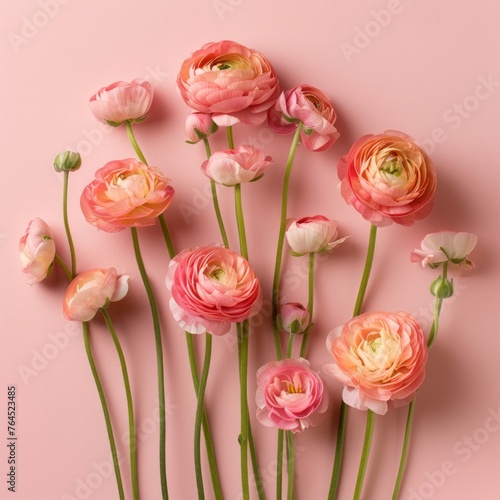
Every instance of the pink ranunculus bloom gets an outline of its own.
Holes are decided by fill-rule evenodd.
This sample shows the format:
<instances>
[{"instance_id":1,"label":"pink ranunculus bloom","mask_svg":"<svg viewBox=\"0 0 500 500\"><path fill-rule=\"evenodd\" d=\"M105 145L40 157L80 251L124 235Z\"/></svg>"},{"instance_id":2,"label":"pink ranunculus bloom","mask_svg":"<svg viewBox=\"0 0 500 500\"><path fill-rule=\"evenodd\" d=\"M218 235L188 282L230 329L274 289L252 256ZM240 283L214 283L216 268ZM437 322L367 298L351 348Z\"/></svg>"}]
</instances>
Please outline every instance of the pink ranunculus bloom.
<instances>
[{"instance_id":1,"label":"pink ranunculus bloom","mask_svg":"<svg viewBox=\"0 0 500 500\"><path fill-rule=\"evenodd\" d=\"M56 249L51 230L47 223L40 218L36 218L29 223L24 235L19 241L20 259L23 273L27 274L29 278L27 284L31 285L39 282L45 279L52 269L56 253Z\"/></svg>"},{"instance_id":2,"label":"pink ranunculus bloom","mask_svg":"<svg viewBox=\"0 0 500 500\"><path fill-rule=\"evenodd\" d=\"M428 352L423 333L415 318L404 312L393 313L382 311L375 311L362 314L349 321L343 326L333 330L327 338L327 349L333 357L334 363L324 365L324 371L344 384L343 401L350 406L363 410L369 409L378 414L385 414L390 408L405 405L413 399L418 388L424 380Z\"/></svg>"},{"instance_id":3,"label":"pink ranunculus bloom","mask_svg":"<svg viewBox=\"0 0 500 500\"><path fill-rule=\"evenodd\" d=\"M364 136L354 143L348 154L341 158L338 165L338 175L341 181L340 187L342 195L346 202L351 205L367 220L376 226L386 226L393 222L403 225L411 225L416 220L426 217L431 212L436 188L436 174L428 155L407 135L397 131L387 131L381 134Z\"/></svg>"},{"instance_id":4,"label":"pink ranunculus bloom","mask_svg":"<svg viewBox=\"0 0 500 500\"><path fill-rule=\"evenodd\" d=\"M280 308L278 318L278 323L281 330L293 334L301 334L306 332L310 325L310 315L308 310L303 304L292 302L284 303Z\"/></svg>"},{"instance_id":5,"label":"pink ranunculus bloom","mask_svg":"<svg viewBox=\"0 0 500 500\"><path fill-rule=\"evenodd\" d=\"M101 308L106 308L110 302L115 302L124 298L128 291L128 286L129 276L126 275L118 276L116 269L112 268L107 269L101 268L97 268L82 273L72 280L67 289L63 303L63 309L64 315L67 319L86 322L91 320Z\"/></svg>"},{"instance_id":6,"label":"pink ranunculus bloom","mask_svg":"<svg viewBox=\"0 0 500 500\"><path fill-rule=\"evenodd\" d=\"M211 114L195 112L187 116L185 126L188 139L187 142L193 144L207 138L218 130L218 125L213 120Z\"/></svg>"},{"instance_id":7,"label":"pink ranunculus bloom","mask_svg":"<svg viewBox=\"0 0 500 500\"><path fill-rule=\"evenodd\" d=\"M331 147L340 136L334 125L337 117L331 101L324 92L310 85L300 85L290 90L284 91L280 96L273 108L269 109L268 118L270 128L280 134L288 134L295 131L299 122L303 123L303 129L301 133L301 141L305 148L312 151L324 151Z\"/></svg>"},{"instance_id":8,"label":"pink ranunculus bloom","mask_svg":"<svg viewBox=\"0 0 500 500\"><path fill-rule=\"evenodd\" d=\"M259 52L232 41L209 42L184 61L177 79L177 91L188 106L197 111L213 114L213 120L220 126L230 126L240 122L250 125L259 125L266 120L267 110L274 104L280 93L279 83L273 67L267 59Z\"/></svg>"},{"instance_id":9,"label":"pink ranunculus bloom","mask_svg":"<svg viewBox=\"0 0 500 500\"><path fill-rule=\"evenodd\" d=\"M302 431L311 426L317 425L323 418L329 404L329 395L321 379L317 373L310 369L310 364L305 358L292 359L288 358L283 360L270 362L260 368L257 373L257 390L256 394L257 418L260 423L268 427L276 427L283 430L289 430L294 433Z\"/></svg>"},{"instance_id":10,"label":"pink ranunculus bloom","mask_svg":"<svg viewBox=\"0 0 500 500\"><path fill-rule=\"evenodd\" d=\"M422 267L430 266L434 268L447 261L450 263L452 270L459 271L472 269L475 265L468 257L475 247L477 243L477 235L467 232L439 231L439 232L427 234L422 241L420 249L415 249L411 254L411 262L421 262Z\"/></svg>"},{"instance_id":11,"label":"pink ranunculus bloom","mask_svg":"<svg viewBox=\"0 0 500 500\"><path fill-rule=\"evenodd\" d=\"M247 260L235 252L224 247L214 246L207 246L183 250L170 262L166 279L167 288L171 290L170 308L174 318L185 331L198 334L207 332L216 335L225 335L230 329L231 323L240 322L258 313L262 303L262 296L260 284Z\"/></svg>"},{"instance_id":12,"label":"pink ranunculus bloom","mask_svg":"<svg viewBox=\"0 0 500 500\"><path fill-rule=\"evenodd\" d=\"M153 100L154 91L153 87L148 81L140 79L136 79L129 83L119 81L101 89L94 95L90 98L89 105L92 112L96 118L116 127L126 121L135 122L141 122L146 119Z\"/></svg>"},{"instance_id":13,"label":"pink ranunculus bloom","mask_svg":"<svg viewBox=\"0 0 500 500\"><path fill-rule=\"evenodd\" d=\"M129 227L144 227L154 225L157 217L165 211L173 201L174 189L169 185L170 179L166 178L157 167L150 167L135 159L113 160L96 172L94 181L87 185L82 194L80 202L83 213L88 222L108 232L117 232Z\"/></svg>"},{"instance_id":14,"label":"pink ranunculus bloom","mask_svg":"<svg viewBox=\"0 0 500 500\"><path fill-rule=\"evenodd\" d=\"M261 178L266 170L272 165L272 158L269 156L265 156L263 151L252 146L244 144L233 150L227 150L219 151L211 155L209 159L204 162L201 167L202 172L217 183L227 186L233 186L245 182L250 182L255 181Z\"/></svg>"},{"instance_id":15,"label":"pink ranunculus bloom","mask_svg":"<svg viewBox=\"0 0 500 500\"><path fill-rule=\"evenodd\" d=\"M346 240L348 236L338 239L337 223L321 215L306 217L299 219L288 219L286 232L285 234L293 255L298 256L310 253L322 253L331 250Z\"/></svg>"}]
</instances>

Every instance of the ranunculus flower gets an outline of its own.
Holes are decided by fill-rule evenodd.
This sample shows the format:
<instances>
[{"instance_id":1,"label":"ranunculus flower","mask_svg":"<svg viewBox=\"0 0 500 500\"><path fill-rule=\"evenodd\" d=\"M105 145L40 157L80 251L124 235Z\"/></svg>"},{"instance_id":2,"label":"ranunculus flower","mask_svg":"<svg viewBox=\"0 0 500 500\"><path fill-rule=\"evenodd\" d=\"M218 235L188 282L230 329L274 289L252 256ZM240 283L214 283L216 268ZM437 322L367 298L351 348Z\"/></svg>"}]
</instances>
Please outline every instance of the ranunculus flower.
<instances>
[{"instance_id":1,"label":"ranunculus flower","mask_svg":"<svg viewBox=\"0 0 500 500\"><path fill-rule=\"evenodd\" d=\"M144 227L154 225L157 217L167 209L173 200L174 190L169 184L170 180L164 176L157 167L150 167L135 159L113 160L96 172L94 181L85 187L81 197L81 207L84 215L88 222L108 232L116 232L129 227Z\"/></svg>"},{"instance_id":2,"label":"ranunculus flower","mask_svg":"<svg viewBox=\"0 0 500 500\"><path fill-rule=\"evenodd\" d=\"M47 223L39 218L34 218L29 224L24 234L19 243L20 257L22 272L28 275L29 279L26 284L32 285L39 282L46 278L52 269L56 251L55 244L51 230Z\"/></svg>"},{"instance_id":3,"label":"ranunculus flower","mask_svg":"<svg viewBox=\"0 0 500 500\"><path fill-rule=\"evenodd\" d=\"M178 92L187 105L196 111L213 114L213 120L220 126L230 126L240 122L250 125L259 125L266 120L267 110L274 104L280 92L279 83L273 68L267 59L259 52L232 41L226 41L208 43L184 61L177 79L177 88Z\"/></svg>"},{"instance_id":4,"label":"ranunculus flower","mask_svg":"<svg viewBox=\"0 0 500 500\"><path fill-rule=\"evenodd\" d=\"M447 261L451 263L452 269L467 270L473 268L474 264L468 257L475 247L477 243L477 237L474 233L447 231L439 231L439 232L427 234L422 241L420 249L415 249L411 254L411 262L421 262L423 267L429 266L434 268Z\"/></svg>"},{"instance_id":5,"label":"ranunculus flower","mask_svg":"<svg viewBox=\"0 0 500 500\"><path fill-rule=\"evenodd\" d=\"M303 129L301 133L301 141L305 148L312 151L323 151L331 147L340 135L334 125L337 117L331 101L324 92L310 85L300 85L290 90L284 91L280 96L273 108L269 109L269 126L278 134L288 134L295 131L299 122L303 123Z\"/></svg>"},{"instance_id":6,"label":"ranunculus flower","mask_svg":"<svg viewBox=\"0 0 500 500\"><path fill-rule=\"evenodd\" d=\"M227 150L219 151L211 155L209 159L204 162L201 167L202 172L217 183L227 186L232 186L245 182L255 181L261 178L266 170L272 165L272 158L269 156L265 156L263 151L252 146L244 144L234 150Z\"/></svg>"},{"instance_id":7,"label":"ranunculus flower","mask_svg":"<svg viewBox=\"0 0 500 500\"><path fill-rule=\"evenodd\" d=\"M300 334L305 333L310 325L310 315L308 309L300 303L290 302L283 304L280 308L278 318L278 323L281 330L293 334Z\"/></svg>"},{"instance_id":8,"label":"ranunculus flower","mask_svg":"<svg viewBox=\"0 0 500 500\"><path fill-rule=\"evenodd\" d=\"M331 250L346 240L349 236L338 239L337 223L321 215L306 217L299 219L287 219L286 238L292 250L293 255L298 256L310 253L322 253Z\"/></svg>"},{"instance_id":9,"label":"ranunculus flower","mask_svg":"<svg viewBox=\"0 0 500 500\"><path fill-rule=\"evenodd\" d=\"M213 120L211 114L195 112L187 116L185 125L188 142L193 144L210 136L218 130L218 125Z\"/></svg>"},{"instance_id":10,"label":"ranunculus flower","mask_svg":"<svg viewBox=\"0 0 500 500\"><path fill-rule=\"evenodd\" d=\"M129 83L119 81L101 89L94 95L90 98L89 105L92 112L97 118L113 126L117 126L126 121L135 122L141 122L145 120L152 103L154 92L153 86L148 81L140 79L136 79Z\"/></svg>"},{"instance_id":11,"label":"ranunculus flower","mask_svg":"<svg viewBox=\"0 0 500 500\"><path fill-rule=\"evenodd\" d=\"M235 252L224 247L207 246L182 251L170 262L166 279L167 288L171 290L172 296L170 306L174 318L185 331L198 334L207 332L216 335L222 335L228 332L233 322L240 322L256 314L260 309L262 301L260 284L247 260Z\"/></svg>"},{"instance_id":12,"label":"ranunculus flower","mask_svg":"<svg viewBox=\"0 0 500 500\"><path fill-rule=\"evenodd\" d=\"M118 276L116 269L112 268L107 269L101 268L96 268L80 274L72 280L67 289L63 303L63 309L64 315L67 319L84 322L89 321L95 316L99 309L108 307L109 303L121 300L128 293L128 286L129 276L126 275Z\"/></svg>"},{"instance_id":13,"label":"ranunculus flower","mask_svg":"<svg viewBox=\"0 0 500 500\"><path fill-rule=\"evenodd\" d=\"M376 226L386 226L393 222L403 225L411 225L416 220L424 218L430 213L436 188L436 174L428 155L407 135L397 131L387 131L382 134L364 136L354 143L348 154L341 158L338 165L338 175L341 181L341 193L346 202L351 205L366 219Z\"/></svg>"},{"instance_id":14,"label":"ranunculus flower","mask_svg":"<svg viewBox=\"0 0 500 500\"><path fill-rule=\"evenodd\" d=\"M385 414L389 408L405 405L414 398L416 391L425 378L425 369L428 353L423 333L415 318L404 312L393 313L382 311L375 311L362 314L350 320L343 326L333 330L327 338L327 349L333 357L334 363L324 365L324 371L344 384L343 399L346 404L362 410L370 409L378 414Z\"/></svg>"},{"instance_id":15,"label":"ranunculus flower","mask_svg":"<svg viewBox=\"0 0 500 500\"><path fill-rule=\"evenodd\" d=\"M302 431L308 427L317 425L323 418L329 404L329 395L319 375L311 369L308 361L302 358L269 362L257 371L257 390L256 394L257 418L260 423L268 427L276 427L283 430L289 430L294 433Z\"/></svg>"}]
</instances>

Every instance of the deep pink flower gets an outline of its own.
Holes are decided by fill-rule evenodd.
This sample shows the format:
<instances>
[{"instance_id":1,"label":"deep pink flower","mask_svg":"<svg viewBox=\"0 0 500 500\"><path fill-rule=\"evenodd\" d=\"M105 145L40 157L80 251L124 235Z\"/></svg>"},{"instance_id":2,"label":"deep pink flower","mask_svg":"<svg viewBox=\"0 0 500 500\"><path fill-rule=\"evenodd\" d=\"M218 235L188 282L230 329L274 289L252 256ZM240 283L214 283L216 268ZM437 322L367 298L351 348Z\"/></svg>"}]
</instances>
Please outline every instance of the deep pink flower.
<instances>
[{"instance_id":1,"label":"deep pink flower","mask_svg":"<svg viewBox=\"0 0 500 500\"><path fill-rule=\"evenodd\" d=\"M333 330L327 338L327 348L335 363L324 365L324 371L344 384L343 399L346 404L362 410L369 409L379 414L385 414L389 408L405 405L414 398L416 391L425 378L425 369L428 353L423 333L415 318L404 312L393 313L382 311L363 313L349 321L343 326Z\"/></svg>"},{"instance_id":2,"label":"deep pink flower","mask_svg":"<svg viewBox=\"0 0 500 500\"><path fill-rule=\"evenodd\" d=\"M153 87L148 81L140 79L135 79L130 83L119 81L101 89L94 95L90 98L89 105L92 112L98 119L104 121L113 126L117 126L126 121L137 122L141 122L145 120L153 99L154 91Z\"/></svg>"},{"instance_id":3,"label":"deep pink flower","mask_svg":"<svg viewBox=\"0 0 500 500\"><path fill-rule=\"evenodd\" d=\"M279 84L273 68L267 59L259 52L232 41L225 40L206 44L184 61L177 79L178 92L187 105L196 111L213 114L213 120L220 126L230 126L240 122L250 125L258 125L265 122L267 111L275 102L280 92Z\"/></svg>"},{"instance_id":4,"label":"deep pink flower","mask_svg":"<svg viewBox=\"0 0 500 500\"><path fill-rule=\"evenodd\" d=\"M191 333L210 333L216 335L222 335L228 332L232 323L240 322L258 313L262 304L261 288L259 282L246 259L229 249L216 246L207 246L182 251L170 263L166 279L167 288L171 290L170 308L175 319L184 330Z\"/></svg>"},{"instance_id":5,"label":"deep pink flower","mask_svg":"<svg viewBox=\"0 0 500 500\"><path fill-rule=\"evenodd\" d=\"M28 275L29 279L26 284L32 285L45 279L52 269L56 251L55 244L51 230L47 223L39 218L34 218L29 224L24 234L19 243L20 256L22 272Z\"/></svg>"},{"instance_id":6,"label":"deep pink flower","mask_svg":"<svg viewBox=\"0 0 500 500\"><path fill-rule=\"evenodd\" d=\"M348 154L342 157L338 165L338 175L341 181L341 193L346 202L354 207L366 219L376 226L385 226L393 222L404 225L411 225L416 220L426 217L431 212L436 186L436 174L428 156L408 135L395 131L387 131L382 134L364 136L354 143Z\"/></svg>"},{"instance_id":7,"label":"deep pink flower","mask_svg":"<svg viewBox=\"0 0 500 500\"><path fill-rule=\"evenodd\" d=\"M303 129L301 133L301 141L305 148L312 151L323 151L331 147L340 135L334 125L337 117L331 101L324 92L310 85L300 85L290 90L284 91L280 96L273 108L269 109L269 127L279 134L288 134L295 131L299 122L303 123Z\"/></svg>"},{"instance_id":8,"label":"deep pink flower","mask_svg":"<svg viewBox=\"0 0 500 500\"><path fill-rule=\"evenodd\" d=\"M218 130L218 125L213 120L211 114L195 112L187 116L185 125L188 142L193 144L207 138Z\"/></svg>"},{"instance_id":9,"label":"deep pink flower","mask_svg":"<svg viewBox=\"0 0 500 500\"><path fill-rule=\"evenodd\" d=\"M300 303L290 302L283 304L280 308L278 318L278 323L281 330L293 334L300 334L305 333L310 325L310 315L308 309Z\"/></svg>"},{"instance_id":10,"label":"deep pink flower","mask_svg":"<svg viewBox=\"0 0 500 500\"><path fill-rule=\"evenodd\" d=\"M68 320L83 321L89 321L95 316L99 309L108 307L109 302L115 302L120 300L127 294L129 277L125 275L118 277L116 269L112 268L107 269L97 268L82 273L72 280L67 289L63 303L63 309L64 315Z\"/></svg>"},{"instance_id":11,"label":"deep pink flower","mask_svg":"<svg viewBox=\"0 0 500 500\"><path fill-rule=\"evenodd\" d=\"M157 217L167 209L173 200L174 190L169 184L170 179L164 177L158 168L148 166L134 159L113 160L96 172L94 181L85 187L81 197L81 207L84 215L88 222L108 232L117 232L129 227L144 227L154 225Z\"/></svg>"},{"instance_id":12,"label":"deep pink flower","mask_svg":"<svg viewBox=\"0 0 500 500\"><path fill-rule=\"evenodd\" d=\"M217 183L227 186L232 186L245 182L249 182L257 180L261 178L266 170L272 165L272 158L269 156L265 156L263 151L252 146L244 144L234 150L227 150L219 151L211 155L209 159L204 162L201 167L202 172Z\"/></svg>"},{"instance_id":13,"label":"deep pink flower","mask_svg":"<svg viewBox=\"0 0 500 500\"><path fill-rule=\"evenodd\" d=\"M329 404L329 396L319 375L311 369L308 361L302 358L269 362L257 371L257 390L256 394L257 418L260 423L268 427L276 427L283 430L289 430L294 433L302 431L308 427L317 425L323 418Z\"/></svg>"}]
</instances>

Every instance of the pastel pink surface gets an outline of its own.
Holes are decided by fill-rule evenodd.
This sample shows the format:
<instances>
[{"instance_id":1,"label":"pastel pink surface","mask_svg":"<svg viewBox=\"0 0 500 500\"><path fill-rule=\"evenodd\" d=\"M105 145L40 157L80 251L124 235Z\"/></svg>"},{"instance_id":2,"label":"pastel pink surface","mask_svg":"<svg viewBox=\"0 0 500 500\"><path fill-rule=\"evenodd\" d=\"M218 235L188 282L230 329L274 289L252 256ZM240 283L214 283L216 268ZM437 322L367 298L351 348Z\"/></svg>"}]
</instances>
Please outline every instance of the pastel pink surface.
<instances>
[{"instance_id":1,"label":"pastel pink surface","mask_svg":"<svg viewBox=\"0 0 500 500\"><path fill-rule=\"evenodd\" d=\"M479 242L471 257L477 268L455 279L455 297L445 302L438 339L429 356L426 378L418 394L409 460L400 499L497 498L500 494L496 475L500 458L500 426L498 305L500 268L498 140L500 108L499 5L493 0L484 0L479 7L463 0L410 2L403 0L330 1L306 6L302 0L288 0L285 19L281 2L212 0L189 7L180 2L70 2L66 0L30 0L10 4L1 17L3 86L1 95L3 160L0 232L1 299L0 374L0 424L6 425L8 386L17 386L18 473L16 500L75 499L110 500L117 498L102 414L77 324L65 321L61 310L66 282L58 269L44 283L28 287L19 266L18 243L29 221L38 216L51 225L56 243L65 241L61 210L62 176L51 167L55 155L65 149L78 149L84 158L82 168L71 175L69 216L78 254L79 270L110 266L131 277L128 296L109 307L129 363L139 436L138 459L142 499L156 500L160 494L157 466L158 414L151 316L133 256L129 230L110 235L87 224L78 204L83 189L109 160L134 156L124 131L98 123L88 108L88 100L99 88L119 80L148 79L156 90L148 121L134 128L147 160L171 179L176 195L166 215L177 249L219 241L207 180L199 168L205 157L202 145L187 145L184 126L189 110L176 93L175 80L183 60L207 42L230 39L262 52L274 66L283 90L307 82L323 90L334 101L340 138L329 151L312 154L299 146L291 180L289 218L319 213L339 222L339 234L352 236L332 253L318 256L315 289L315 315L308 356L315 371L331 360L324 346L329 330L351 318L368 237L369 224L343 201L338 190L337 162L360 136L395 129L409 133L427 150L437 171L438 183L433 214L409 227L389 226L379 230L373 273L364 309L404 310L416 317L427 332L432 318L432 298L427 290L436 273L410 261L410 254L426 234L444 229L477 233ZM165 334L167 413L167 459L171 499L196 499L192 450L195 401L183 333L170 315L164 281L169 263L158 226L140 229L143 253L158 298ZM276 136L264 125L254 129L238 123L235 127L235 141L252 143L273 158L274 164L260 181L243 186L250 260L264 290L264 310L252 322L255 330L250 339L249 403L255 393L257 368L274 359L273 335L267 326L279 216L279 194L291 136ZM237 342L233 332L214 339L212 366L206 394L225 499L240 498ZM325 499L330 477L342 385L324 376L331 398L325 421L297 436L297 498ZM396 473L406 414L403 407L375 419L375 431L363 499L389 498ZM110 407L117 419L117 442L125 464L127 455L126 410L118 359L102 321L90 329L97 362L111 396ZM339 498L352 498L364 431L365 414L350 410L344 471ZM275 430L259 426L251 405L252 422L266 494L273 498L275 481ZM307 258L284 257L284 301L306 302ZM232 245L236 248L232 189L220 193ZM216 134L212 149L227 148L223 134ZM0 454L1 474L7 473L7 447ZM203 463L207 497L212 498L207 464ZM7 497L6 482L1 483L0 498ZM124 479L129 485L129 472L124 465ZM64 243L61 256L70 259Z\"/></svg>"}]
</instances>

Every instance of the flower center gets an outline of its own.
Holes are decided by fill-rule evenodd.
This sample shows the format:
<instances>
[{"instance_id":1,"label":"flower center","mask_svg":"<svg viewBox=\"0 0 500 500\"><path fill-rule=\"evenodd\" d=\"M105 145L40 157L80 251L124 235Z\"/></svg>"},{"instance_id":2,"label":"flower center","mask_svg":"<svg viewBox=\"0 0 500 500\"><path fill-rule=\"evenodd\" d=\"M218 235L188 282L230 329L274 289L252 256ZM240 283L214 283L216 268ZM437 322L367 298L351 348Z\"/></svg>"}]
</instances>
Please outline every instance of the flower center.
<instances>
[{"instance_id":1,"label":"flower center","mask_svg":"<svg viewBox=\"0 0 500 500\"><path fill-rule=\"evenodd\" d=\"M400 177L403 171L402 162L400 158L389 158L384 163L380 169L385 173L393 176Z\"/></svg>"},{"instance_id":2,"label":"flower center","mask_svg":"<svg viewBox=\"0 0 500 500\"><path fill-rule=\"evenodd\" d=\"M224 279L225 273L223 269L221 268L214 268L209 274L210 279L214 280L218 282L222 281Z\"/></svg>"},{"instance_id":3,"label":"flower center","mask_svg":"<svg viewBox=\"0 0 500 500\"><path fill-rule=\"evenodd\" d=\"M290 382L285 382L286 386L286 391L290 394L301 394L303 393L302 388L300 385L297 385L297 386Z\"/></svg>"}]
</instances>

